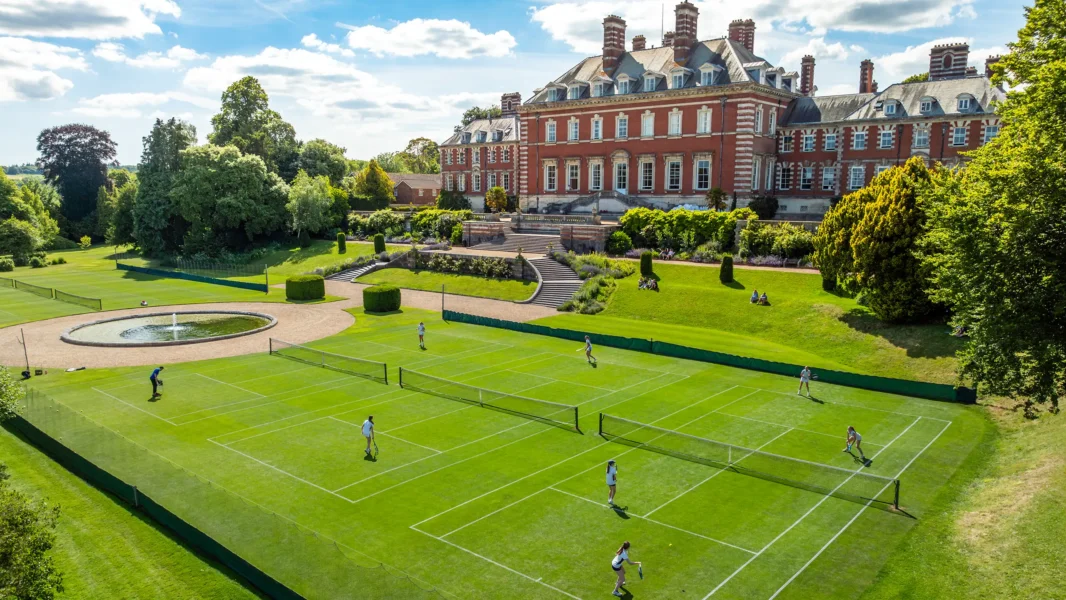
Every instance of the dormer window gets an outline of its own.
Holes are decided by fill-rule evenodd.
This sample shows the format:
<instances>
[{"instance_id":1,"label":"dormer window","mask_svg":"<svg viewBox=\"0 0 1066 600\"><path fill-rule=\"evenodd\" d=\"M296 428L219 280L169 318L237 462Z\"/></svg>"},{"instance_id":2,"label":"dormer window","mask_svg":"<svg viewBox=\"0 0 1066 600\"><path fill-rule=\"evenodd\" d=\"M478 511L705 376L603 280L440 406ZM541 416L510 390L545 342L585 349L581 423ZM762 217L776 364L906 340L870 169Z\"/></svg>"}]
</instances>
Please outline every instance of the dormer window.
<instances>
[{"instance_id":1,"label":"dormer window","mask_svg":"<svg viewBox=\"0 0 1066 600\"><path fill-rule=\"evenodd\" d=\"M649 75L644 77L643 84L643 92L653 92L657 86L657 79L654 75Z\"/></svg>"},{"instance_id":2,"label":"dormer window","mask_svg":"<svg viewBox=\"0 0 1066 600\"><path fill-rule=\"evenodd\" d=\"M685 76L684 73L674 73L671 78L671 89L681 89L684 85Z\"/></svg>"},{"instance_id":3,"label":"dormer window","mask_svg":"<svg viewBox=\"0 0 1066 600\"><path fill-rule=\"evenodd\" d=\"M462 143L465 144L469 144L471 141L471 133L467 132L462 133Z\"/></svg>"},{"instance_id":4,"label":"dormer window","mask_svg":"<svg viewBox=\"0 0 1066 600\"><path fill-rule=\"evenodd\" d=\"M498 142L502 141L503 137L503 132L501 131L495 131L493 134L493 140L494 142Z\"/></svg>"},{"instance_id":5,"label":"dormer window","mask_svg":"<svg viewBox=\"0 0 1066 600\"><path fill-rule=\"evenodd\" d=\"M487 132L481 131L477 133L477 139L478 143L484 143L487 139Z\"/></svg>"},{"instance_id":6,"label":"dormer window","mask_svg":"<svg viewBox=\"0 0 1066 600\"><path fill-rule=\"evenodd\" d=\"M622 95L630 93L630 79L622 79L617 82L617 94Z\"/></svg>"},{"instance_id":7,"label":"dormer window","mask_svg":"<svg viewBox=\"0 0 1066 600\"><path fill-rule=\"evenodd\" d=\"M925 114L932 112L934 103L934 99L927 97L921 99L920 104L920 113Z\"/></svg>"},{"instance_id":8,"label":"dormer window","mask_svg":"<svg viewBox=\"0 0 1066 600\"><path fill-rule=\"evenodd\" d=\"M973 106L973 101L972 97L968 96L960 96L957 100L957 108L958 112L966 112L971 110Z\"/></svg>"},{"instance_id":9,"label":"dormer window","mask_svg":"<svg viewBox=\"0 0 1066 600\"><path fill-rule=\"evenodd\" d=\"M788 91L792 91L793 87L793 82L792 78L788 77L783 77L781 81L781 89Z\"/></svg>"},{"instance_id":10,"label":"dormer window","mask_svg":"<svg viewBox=\"0 0 1066 600\"><path fill-rule=\"evenodd\" d=\"M762 73L760 69L748 69L747 72L751 79L758 83L762 83Z\"/></svg>"},{"instance_id":11,"label":"dormer window","mask_svg":"<svg viewBox=\"0 0 1066 600\"><path fill-rule=\"evenodd\" d=\"M715 81L715 77L716 73L713 71L703 71L702 76L701 85L706 86L710 86L714 85Z\"/></svg>"},{"instance_id":12,"label":"dormer window","mask_svg":"<svg viewBox=\"0 0 1066 600\"><path fill-rule=\"evenodd\" d=\"M581 95L581 90L580 86L571 86L569 89L568 99L573 100L580 99Z\"/></svg>"},{"instance_id":13,"label":"dormer window","mask_svg":"<svg viewBox=\"0 0 1066 600\"><path fill-rule=\"evenodd\" d=\"M563 98L563 90L559 88L553 88L549 90L548 101L561 101Z\"/></svg>"},{"instance_id":14,"label":"dormer window","mask_svg":"<svg viewBox=\"0 0 1066 600\"><path fill-rule=\"evenodd\" d=\"M595 83L592 88L592 97L601 97L605 95L605 84L601 83Z\"/></svg>"},{"instance_id":15,"label":"dormer window","mask_svg":"<svg viewBox=\"0 0 1066 600\"><path fill-rule=\"evenodd\" d=\"M884 105L884 114L887 116L893 116L897 114L897 103L891 101L887 101Z\"/></svg>"},{"instance_id":16,"label":"dormer window","mask_svg":"<svg viewBox=\"0 0 1066 600\"><path fill-rule=\"evenodd\" d=\"M765 82L768 86L776 88L777 86L777 74L767 73Z\"/></svg>"}]
</instances>

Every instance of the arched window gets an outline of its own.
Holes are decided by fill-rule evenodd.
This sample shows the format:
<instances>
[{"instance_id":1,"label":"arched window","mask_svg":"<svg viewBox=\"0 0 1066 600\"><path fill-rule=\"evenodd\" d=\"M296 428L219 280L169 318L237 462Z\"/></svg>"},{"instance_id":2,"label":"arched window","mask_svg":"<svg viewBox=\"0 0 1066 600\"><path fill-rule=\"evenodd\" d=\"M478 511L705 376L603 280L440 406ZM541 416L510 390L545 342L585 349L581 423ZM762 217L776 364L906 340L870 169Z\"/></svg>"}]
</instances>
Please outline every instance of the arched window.
<instances>
[{"instance_id":1,"label":"arched window","mask_svg":"<svg viewBox=\"0 0 1066 600\"><path fill-rule=\"evenodd\" d=\"M953 59L952 55L948 54L943 57L943 69L949 69L952 67Z\"/></svg>"}]
</instances>

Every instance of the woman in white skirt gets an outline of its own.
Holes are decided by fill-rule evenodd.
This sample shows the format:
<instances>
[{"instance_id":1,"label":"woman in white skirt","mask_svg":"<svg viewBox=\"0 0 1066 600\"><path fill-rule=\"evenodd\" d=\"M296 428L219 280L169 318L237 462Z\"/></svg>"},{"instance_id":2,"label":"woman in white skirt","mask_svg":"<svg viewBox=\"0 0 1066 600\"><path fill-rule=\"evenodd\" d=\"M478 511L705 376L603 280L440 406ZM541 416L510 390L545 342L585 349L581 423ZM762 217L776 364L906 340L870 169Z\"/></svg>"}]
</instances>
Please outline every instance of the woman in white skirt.
<instances>
[{"instance_id":1,"label":"woman in white skirt","mask_svg":"<svg viewBox=\"0 0 1066 600\"><path fill-rule=\"evenodd\" d=\"M624 595L618 590L626 583L625 574L625 564L636 565L639 567L642 563L629 560L628 550L631 544L626 540L618 550L612 560L612 569L616 572L617 576L615 587L612 593L618 598Z\"/></svg>"},{"instance_id":2,"label":"woman in white skirt","mask_svg":"<svg viewBox=\"0 0 1066 600\"><path fill-rule=\"evenodd\" d=\"M615 461L612 459L608 461L606 469L606 483L609 489L608 504L612 505L614 504L613 500L616 492L617 468Z\"/></svg>"}]
</instances>

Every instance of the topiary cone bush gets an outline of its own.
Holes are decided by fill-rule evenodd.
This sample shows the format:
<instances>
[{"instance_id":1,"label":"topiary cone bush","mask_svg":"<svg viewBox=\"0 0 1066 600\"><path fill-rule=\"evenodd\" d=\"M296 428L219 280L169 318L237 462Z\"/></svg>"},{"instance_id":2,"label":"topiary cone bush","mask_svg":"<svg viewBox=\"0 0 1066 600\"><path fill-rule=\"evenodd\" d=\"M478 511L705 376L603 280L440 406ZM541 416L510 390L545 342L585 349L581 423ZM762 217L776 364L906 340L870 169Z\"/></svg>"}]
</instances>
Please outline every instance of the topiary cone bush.
<instances>
[{"instance_id":1,"label":"topiary cone bush","mask_svg":"<svg viewBox=\"0 0 1066 600\"><path fill-rule=\"evenodd\" d=\"M310 247L311 243L310 235L307 230L301 230L298 235L298 242L301 248L305 248Z\"/></svg>"},{"instance_id":2,"label":"topiary cone bush","mask_svg":"<svg viewBox=\"0 0 1066 600\"><path fill-rule=\"evenodd\" d=\"M346 254L346 235L342 232L338 232L337 234L338 254Z\"/></svg>"},{"instance_id":3,"label":"topiary cone bush","mask_svg":"<svg viewBox=\"0 0 1066 600\"><path fill-rule=\"evenodd\" d=\"M720 270L720 281L724 284L732 283L734 281L733 276L733 256L726 255L722 259Z\"/></svg>"},{"instance_id":4,"label":"topiary cone bush","mask_svg":"<svg viewBox=\"0 0 1066 600\"><path fill-rule=\"evenodd\" d=\"M653 253L650 251L646 251L640 255L640 272L643 277L651 277L653 274Z\"/></svg>"},{"instance_id":5,"label":"topiary cone bush","mask_svg":"<svg viewBox=\"0 0 1066 600\"><path fill-rule=\"evenodd\" d=\"M325 295L324 278L320 275L298 275L287 278L286 282L286 296L288 300L293 300L302 301L323 299Z\"/></svg>"},{"instance_id":6,"label":"topiary cone bush","mask_svg":"<svg viewBox=\"0 0 1066 600\"><path fill-rule=\"evenodd\" d=\"M374 247L374 253L378 254L382 253L386 251L384 238L383 234L379 233L374 235L373 239Z\"/></svg>"},{"instance_id":7,"label":"topiary cone bush","mask_svg":"<svg viewBox=\"0 0 1066 600\"><path fill-rule=\"evenodd\" d=\"M363 295L364 309L368 312L389 312L399 310L401 302L401 292L399 288L389 285L378 285L363 289Z\"/></svg>"}]
</instances>

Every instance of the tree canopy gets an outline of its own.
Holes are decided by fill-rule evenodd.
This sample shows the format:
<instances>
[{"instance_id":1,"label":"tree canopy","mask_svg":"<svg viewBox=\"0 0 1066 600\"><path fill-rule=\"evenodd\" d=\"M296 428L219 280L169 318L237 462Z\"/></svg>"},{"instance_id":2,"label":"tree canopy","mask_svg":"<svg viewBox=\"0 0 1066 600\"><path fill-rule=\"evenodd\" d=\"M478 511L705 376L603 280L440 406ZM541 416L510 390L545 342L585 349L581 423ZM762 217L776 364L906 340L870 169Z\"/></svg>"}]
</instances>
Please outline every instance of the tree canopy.
<instances>
[{"instance_id":1,"label":"tree canopy","mask_svg":"<svg viewBox=\"0 0 1066 600\"><path fill-rule=\"evenodd\" d=\"M116 156L116 146L108 133L85 124L71 124L46 129L40 133L37 139L37 149L40 154L38 162L42 168L46 181L57 186L62 198L62 214L71 221L80 221L91 215L95 208L97 189L107 183L107 165Z\"/></svg>"},{"instance_id":2,"label":"tree canopy","mask_svg":"<svg viewBox=\"0 0 1066 600\"><path fill-rule=\"evenodd\" d=\"M474 121L479 119L500 118L502 115L502 110L500 106L496 105L492 105L485 108L475 106L468 109L464 112L459 125L455 126L454 131L458 132Z\"/></svg>"},{"instance_id":3,"label":"tree canopy","mask_svg":"<svg viewBox=\"0 0 1066 600\"><path fill-rule=\"evenodd\" d=\"M234 145L243 153L260 157L269 170L280 175L287 181L295 177L299 159L300 145L296 138L295 131L291 124L285 122L277 112L269 108L269 97L256 78L247 76L230 85L223 94L220 112L212 117L213 132L208 135L209 142L217 146Z\"/></svg>"},{"instance_id":4,"label":"tree canopy","mask_svg":"<svg viewBox=\"0 0 1066 600\"><path fill-rule=\"evenodd\" d=\"M924 82L929 80L929 76L928 72L924 72L909 76L900 83L905 83Z\"/></svg>"},{"instance_id":5,"label":"tree canopy","mask_svg":"<svg viewBox=\"0 0 1066 600\"><path fill-rule=\"evenodd\" d=\"M363 170L357 174L352 182L352 195L369 197L375 205L386 205L395 202L394 184L385 171L373 158Z\"/></svg>"},{"instance_id":6,"label":"tree canopy","mask_svg":"<svg viewBox=\"0 0 1066 600\"><path fill-rule=\"evenodd\" d=\"M437 143L425 137L421 137L410 140L406 148L401 154L401 158L410 172L422 174L435 174L440 172L440 155Z\"/></svg>"},{"instance_id":7,"label":"tree canopy","mask_svg":"<svg viewBox=\"0 0 1066 600\"><path fill-rule=\"evenodd\" d=\"M322 139L315 139L303 144L300 150L298 165L308 175L312 177L324 176L328 178L331 185L338 186L348 173L348 162L344 155L345 149Z\"/></svg>"},{"instance_id":8,"label":"tree canopy","mask_svg":"<svg viewBox=\"0 0 1066 600\"><path fill-rule=\"evenodd\" d=\"M317 234L330 227L333 221L331 210L333 199L328 178L324 176L312 177L303 170L299 171L290 188L286 208L290 216L292 230L298 235L306 233L311 234Z\"/></svg>"},{"instance_id":9,"label":"tree canopy","mask_svg":"<svg viewBox=\"0 0 1066 600\"><path fill-rule=\"evenodd\" d=\"M152 255L168 250L176 250L183 241L187 225L177 214L172 205L170 194L173 179L182 166L181 152L195 144L197 138L195 127L186 122L173 118L166 121L157 118L151 131L143 140L143 149L138 169L139 185L132 213L133 237L145 252Z\"/></svg>"},{"instance_id":10,"label":"tree canopy","mask_svg":"<svg viewBox=\"0 0 1066 600\"><path fill-rule=\"evenodd\" d=\"M17 186L0 170L0 221L12 220L24 224L16 226L10 224L4 227L4 242L0 242L4 247L0 248L0 252L23 256L27 256L60 233L58 225L39 195L34 191L37 186Z\"/></svg>"}]
</instances>

